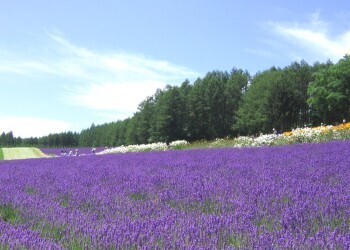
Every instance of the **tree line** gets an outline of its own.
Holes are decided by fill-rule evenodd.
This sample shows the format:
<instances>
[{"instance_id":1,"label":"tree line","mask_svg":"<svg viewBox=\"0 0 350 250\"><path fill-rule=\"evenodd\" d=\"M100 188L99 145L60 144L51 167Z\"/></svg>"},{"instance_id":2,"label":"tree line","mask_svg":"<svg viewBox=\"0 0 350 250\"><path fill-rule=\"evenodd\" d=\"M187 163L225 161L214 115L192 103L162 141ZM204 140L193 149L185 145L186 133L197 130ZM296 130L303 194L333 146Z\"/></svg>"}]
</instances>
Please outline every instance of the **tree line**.
<instances>
[{"instance_id":1,"label":"tree line","mask_svg":"<svg viewBox=\"0 0 350 250\"><path fill-rule=\"evenodd\" d=\"M5 133L4 131L0 136L0 147L18 147L22 146L35 147L79 147L79 133L74 132L67 132L51 134L41 137L31 137L27 138L15 137L14 136L12 131Z\"/></svg>"},{"instance_id":2,"label":"tree line","mask_svg":"<svg viewBox=\"0 0 350 250\"><path fill-rule=\"evenodd\" d=\"M350 117L350 56L346 55L334 65L331 61L309 65L305 61L295 62L283 68L274 67L251 76L248 71L234 68L229 72L216 70L208 73L202 78L198 78L192 84L187 80L176 86L167 85L164 89L158 89L154 95L148 97L140 103L137 110L132 117L123 120L97 125L92 124L90 128L85 129L78 133L69 132L54 134L38 138L14 138L12 132L0 135L0 146L19 146L24 145L48 147L73 147L114 146L160 142L170 142L176 140L194 141L203 139L207 140L242 135L256 135L262 133L271 133L273 129L281 132L304 126L315 126L321 123L328 124L334 124Z\"/></svg>"}]
</instances>

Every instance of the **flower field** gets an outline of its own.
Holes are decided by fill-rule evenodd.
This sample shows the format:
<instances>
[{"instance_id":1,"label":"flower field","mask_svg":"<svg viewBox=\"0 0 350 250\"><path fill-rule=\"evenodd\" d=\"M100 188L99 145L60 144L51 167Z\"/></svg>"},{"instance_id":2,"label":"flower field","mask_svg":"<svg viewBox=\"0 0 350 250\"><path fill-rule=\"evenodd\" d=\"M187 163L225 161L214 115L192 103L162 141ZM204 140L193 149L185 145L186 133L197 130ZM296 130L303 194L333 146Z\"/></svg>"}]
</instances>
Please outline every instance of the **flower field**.
<instances>
[{"instance_id":1,"label":"flower field","mask_svg":"<svg viewBox=\"0 0 350 250\"><path fill-rule=\"evenodd\" d=\"M324 142L335 140L350 140L350 122L348 123L342 124L335 126L330 125L310 128L308 127L300 128L280 134L262 134L257 137L240 136L235 138L218 138L213 141L199 141L190 143L184 140L173 141L168 145L162 142L146 144L136 145L120 146L106 149L98 152L98 154L123 153L132 152L161 151L172 149L183 149L206 148L239 147L237 148L249 147L277 146L295 144L299 143Z\"/></svg>"},{"instance_id":2,"label":"flower field","mask_svg":"<svg viewBox=\"0 0 350 250\"><path fill-rule=\"evenodd\" d=\"M255 147L273 145L285 145L299 143L324 142L334 140L346 140L350 139L350 122L348 123L342 124L335 126L330 125L326 126L297 128L296 130L289 131L279 135L273 134L263 134L256 138L253 138L244 136L238 137L233 140L232 146L237 147ZM220 140L213 143L220 143Z\"/></svg>"},{"instance_id":3,"label":"flower field","mask_svg":"<svg viewBox=\"0 0 350 250\"><path fill-rule=\"evenodd\" d=\"M299 249L350 249L350 140L324 143L299 144L284 146L252 148L227 148L184 150L172 150L152 152L114 154L5 161L0 161L0 248L17 249L22 247L26 249L134 249L142 248L153 249L179 248L184 249L284 248Z\"/></svg>"}]
</instances>

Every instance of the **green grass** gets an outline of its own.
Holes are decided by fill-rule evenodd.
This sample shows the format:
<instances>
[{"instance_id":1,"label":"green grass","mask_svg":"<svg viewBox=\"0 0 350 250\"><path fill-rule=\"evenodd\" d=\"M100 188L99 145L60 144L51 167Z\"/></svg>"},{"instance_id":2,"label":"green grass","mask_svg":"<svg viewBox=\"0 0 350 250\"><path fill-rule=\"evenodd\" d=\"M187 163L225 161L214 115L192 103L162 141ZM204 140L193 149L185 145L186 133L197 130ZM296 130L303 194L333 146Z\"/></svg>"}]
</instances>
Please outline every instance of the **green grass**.
<instances>
[{"instance_id":1,"label":"green grass","mask_svg":"<svg viewBox=\"0 0 350 250\"><path fill-rule=\"evenodd\" d=\"M13 224L19 219L19 214L17 210L11 205L0 205L0 219L8 223Z\"/></svg>"},{"instance_id":2,"label":"green grass","mask_svg":"<svg viewBox=\"0 0 350 250\"><path fill-rule=\"evenodd\" d=\"M166 201L166 204L171 207L177 210L185 212L200 211L204 214L220 214L222 213L222 209L221 205L217 202L209 198L206 198L203 202L195 201L184 201L170 200Z\"/></svg>"},{"instance_id":3,"label":"green grass","mask_svg":"<svg viewBox=\"0 0 350 250\"><path fill-rule=\"evenodd\" d=\"M232 235L228 238L228 242L227 242L229 246L233 246L235 248L239 248L243 247L244 243L244 237L241 235Z\"/></svg>"},{"instance_id":4,"label":"green grass","mask_svg":"<svg viewBox=\"0 0 350 250\"><path fill-rule=\"evenodd\" d=\"M0 148L0 160L4 160L4 157L2 148Z\"/></svg>"},{"instance_id":5,"label":"green grass","mask_svg":"<svg viewBox=\"0 0 350 250\"><path fill-rule=\"evenodd\" d=\"M235 140L235 138L230 138L228 137L223 139L209 140L201 140L195 141L185 145L182 145L178 146L172 148L174 149L188 149L207 148L215 148L232 147L236 145L237 144Z\"/></svg>"},{"instance_id":6,"label":"green grass","mask_svg":"<svg viewBox=\"0 0 350 250\"><path fill-rule=\"evenodd\" d=\"M60 224L54 225L44 220L43 220L36 223L31 229L36 232L40 233L43 238L54 240L56 242L58 242L66 249L78 250L91 249L91 245L90 238L82 235L77 235L74 233L74 229L67 224ZM67 237L67 230L69 230L69 237ZM0 249L2 249L1 247L0 245Z\"/></svg>"},{"instance_id":7,"label":"green grass","mask_svg":"<svg viewBox=\"0 0 350 250\"><path fill-rule=\"evenodd\" d=\"M48 156L41 152L39 149L31 147L18 147L16 148L2 148L2 153L4 161L5 160L21 159L34 158L39 158L48 157Z\"/></svg>"},{"instance_id":8,"label":"green grass","mask_svg":"<svg viewBox=\"0 0 350 250\"><path fill-rule=\"evenodd\" d=\"M71 201L71 195L67 194L63 195L59 198L59 200L60 206L64 207L68 207Z\"/></svg>"},{"instance_id":9,"label":"green grass","mask_svg":"<svg viewBox=\"0 0 350 250\"><path fill-rule=\"evenodd\" d=\"M147 200L148 197L146 193L140 192L135 192L129 195L129 196L132 200L139 201L143 201Z\"/></svg>"},{"instance_id":10,"label":"green grass","mask_svg":"<svg viewBox=\"0 0 350 250\"><path fill-rule=\"evenodd\" d=\"M33 195L38 193L38 192L35 188L31 187L27 187L26 189L25 187L25 192L30 195Z\"/></svg>"}]
</instances>

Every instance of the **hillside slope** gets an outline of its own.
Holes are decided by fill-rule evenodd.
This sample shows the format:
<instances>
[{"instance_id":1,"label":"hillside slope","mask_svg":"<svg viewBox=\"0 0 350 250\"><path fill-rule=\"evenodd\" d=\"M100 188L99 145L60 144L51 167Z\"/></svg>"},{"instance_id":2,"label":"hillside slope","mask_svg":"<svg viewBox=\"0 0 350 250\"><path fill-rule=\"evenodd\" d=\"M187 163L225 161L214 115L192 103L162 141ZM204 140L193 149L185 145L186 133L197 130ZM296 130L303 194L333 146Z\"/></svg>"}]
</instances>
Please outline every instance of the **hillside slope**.
<instances>
[{"instance_id":1,"label":"hillside slope","mask_svg":"<svg viewBox=\"0 0 350 250\"><path fill-rule=\"evenodd\" d=\"M38 158L47 157L47 155L46 155L39 150L40 149L29 147L20 147L18 148L2 148L4 161L5 160L21 159L34 158Z\"/></svg>"}]
</instances>

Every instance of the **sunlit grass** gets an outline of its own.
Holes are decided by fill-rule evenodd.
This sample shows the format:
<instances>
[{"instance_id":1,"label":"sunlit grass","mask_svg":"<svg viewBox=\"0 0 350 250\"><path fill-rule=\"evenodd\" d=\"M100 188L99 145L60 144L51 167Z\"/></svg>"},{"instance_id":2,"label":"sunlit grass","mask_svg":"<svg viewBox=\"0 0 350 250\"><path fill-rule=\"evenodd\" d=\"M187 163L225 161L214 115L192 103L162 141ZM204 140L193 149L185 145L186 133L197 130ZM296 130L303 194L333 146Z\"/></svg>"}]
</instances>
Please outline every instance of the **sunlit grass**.
<instances>
[{"instance_id":1,"label":"sunlit grass","mask_svg":"<svg viewBox=\"0 0 350 250\"><path fill-rule=\"evenodd\" d=\"M16 148L2 148L3 159L6 160L20 159L35 158L39 158L48 157L43 153L39 150L40 149L29 147L20 147Z\"/></svg>"}]
</instances>

